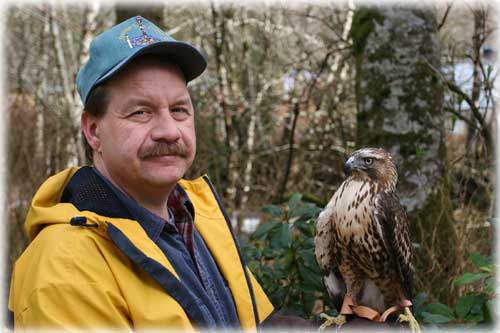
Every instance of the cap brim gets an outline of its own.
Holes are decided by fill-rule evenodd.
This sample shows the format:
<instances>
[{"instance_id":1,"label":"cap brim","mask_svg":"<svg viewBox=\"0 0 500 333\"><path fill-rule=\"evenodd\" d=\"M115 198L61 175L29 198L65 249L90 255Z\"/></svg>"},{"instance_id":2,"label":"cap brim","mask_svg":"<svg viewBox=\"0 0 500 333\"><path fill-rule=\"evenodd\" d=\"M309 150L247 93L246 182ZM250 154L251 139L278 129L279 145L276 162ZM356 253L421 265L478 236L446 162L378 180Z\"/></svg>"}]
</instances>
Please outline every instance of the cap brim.
<instances>
[{"instance_id":1,"label":"cap brim","mask_svg":"<svg viewBox=\"0 0 500 333\"><path fill-rule=\"evenodd\" d=\"M163 56L179 66L184 75L187 83L203 73L207 66L206 58L192 45L182 42L174 41L166 41L164 42L159 42L140 48L135 53L124 59L95 82L94 87L98 84L108 79L118 72L134 59L140 56L148 54L153 54Z\"/></svg>"}]
</instances>

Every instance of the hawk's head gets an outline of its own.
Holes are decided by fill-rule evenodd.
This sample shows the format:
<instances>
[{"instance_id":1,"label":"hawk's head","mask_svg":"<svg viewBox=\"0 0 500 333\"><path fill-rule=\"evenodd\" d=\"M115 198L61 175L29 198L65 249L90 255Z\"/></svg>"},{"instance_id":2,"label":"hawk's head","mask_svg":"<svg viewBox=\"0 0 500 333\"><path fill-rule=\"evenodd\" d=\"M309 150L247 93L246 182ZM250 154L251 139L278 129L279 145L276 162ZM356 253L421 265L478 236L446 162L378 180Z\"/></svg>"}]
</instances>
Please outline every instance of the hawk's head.
<instances>
[{"instance_id":1,"label":"hawk's head","mask_svg":"<svg viewBox=\"0 0 500 333\"><path fill-rule=\"evenodd\" d=\"M344 166L344 171L348 176L352 176L356 178L368 178L385 186L395 187L397 180L397 171L391 155L388 152L381 148L362 148L351 154Z\"/></svg>"}]
</instances>

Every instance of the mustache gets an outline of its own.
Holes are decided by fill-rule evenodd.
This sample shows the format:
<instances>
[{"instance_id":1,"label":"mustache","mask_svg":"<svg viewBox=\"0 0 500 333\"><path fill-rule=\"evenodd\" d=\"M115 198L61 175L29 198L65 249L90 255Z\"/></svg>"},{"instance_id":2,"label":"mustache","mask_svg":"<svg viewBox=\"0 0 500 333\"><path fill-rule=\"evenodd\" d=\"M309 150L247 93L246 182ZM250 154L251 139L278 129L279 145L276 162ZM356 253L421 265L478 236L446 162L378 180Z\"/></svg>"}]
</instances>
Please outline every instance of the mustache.
<instances>
[{"instance_id":1,"label":"mustache","mask_svg":"<svg viewBox=\"0 0 500 333\"><path fill-rule=\"evenodd\" d=\"M161 142L157 142L152 145L145 147L139 151L139 158L143 159L147 158L168 155L177 155L183 157L188 157L189 153L187 148L182 144L178 142L171 143Z\"/></svg>"}]
</instances>

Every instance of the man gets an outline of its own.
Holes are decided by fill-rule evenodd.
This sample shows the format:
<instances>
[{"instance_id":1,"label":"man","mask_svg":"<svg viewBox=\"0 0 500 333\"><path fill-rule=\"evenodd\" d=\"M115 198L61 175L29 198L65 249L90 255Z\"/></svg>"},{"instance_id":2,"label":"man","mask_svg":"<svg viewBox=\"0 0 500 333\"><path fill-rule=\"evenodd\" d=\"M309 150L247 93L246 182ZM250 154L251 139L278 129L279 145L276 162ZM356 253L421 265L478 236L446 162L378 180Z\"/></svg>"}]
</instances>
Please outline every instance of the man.
<instances>
[{"instance_id":1,"label":"man","mask_svg":"<svg viewBox=\"0 0 500 333\"><path fill-rule=\"evenodd\" d=\"M176 41L146 19L138 16L129 19L99 35L91 44L89 61L78 72L77 87L85 108L80 120L94 167L69 168L48 179L36 193L27 216L25 228L31 243L16 263L12 279L9 303L16 329L51 328L110 329L127 329L172 328L187 331L199 328L220 328L255 329L271 314L273 308L263 291L243 262L237 242L219 197L207 177L186 181L181 179L194 160L196 144L193 106L186 84L204 71L206 62L202 54L191 45Z\"/></svg>"}]
</instances>

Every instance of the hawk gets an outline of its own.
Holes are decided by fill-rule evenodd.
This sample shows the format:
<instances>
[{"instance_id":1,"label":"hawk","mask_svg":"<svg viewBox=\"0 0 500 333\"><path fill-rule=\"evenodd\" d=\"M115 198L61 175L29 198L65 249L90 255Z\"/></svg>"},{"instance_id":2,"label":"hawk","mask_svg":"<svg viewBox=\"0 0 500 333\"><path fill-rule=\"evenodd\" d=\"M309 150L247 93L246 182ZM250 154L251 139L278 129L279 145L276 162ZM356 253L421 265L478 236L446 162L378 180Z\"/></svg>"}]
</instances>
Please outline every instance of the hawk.
<instances>
[{"instance_id":1,"label":"hawk","mask_svg":"<svg viewBox=\"0 0 500 333\"><path fill-rule=\"evenodd\" d=\"M377 321L384 321L390 313L404 309L405 315L400 315L399 319L409 321L413 331L419 327L410 310L412 294L412 286L411 245L409 231L409 220L396 192L397 172L392 156L382 148L364 148L354 152L345 163L344 170L348 176L335 193L316 221L315 250L316 259L324 275L323 282L330 296L336 304L341 305L340 317L331 318L327 325L334 322L340 325L346 320L344 315L353 314Z\"/></svg>"}]
</instances>

